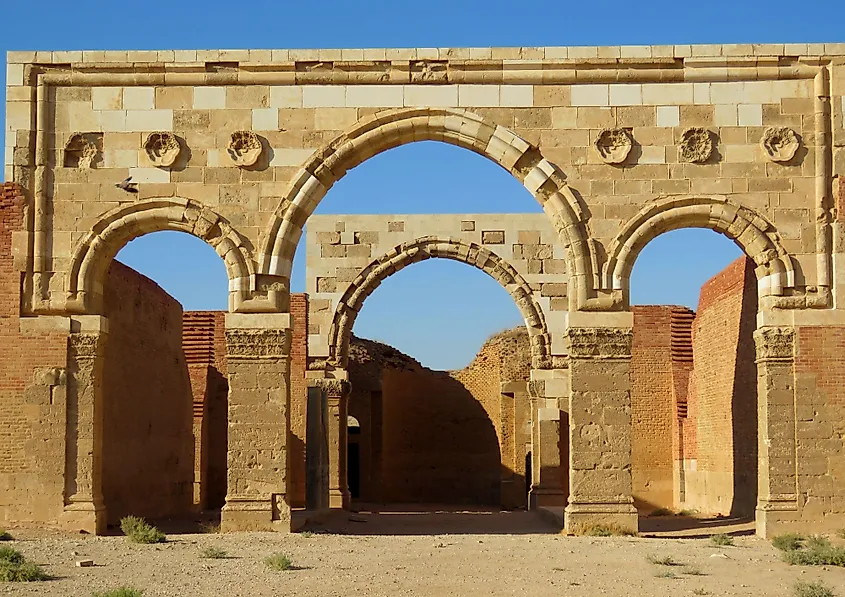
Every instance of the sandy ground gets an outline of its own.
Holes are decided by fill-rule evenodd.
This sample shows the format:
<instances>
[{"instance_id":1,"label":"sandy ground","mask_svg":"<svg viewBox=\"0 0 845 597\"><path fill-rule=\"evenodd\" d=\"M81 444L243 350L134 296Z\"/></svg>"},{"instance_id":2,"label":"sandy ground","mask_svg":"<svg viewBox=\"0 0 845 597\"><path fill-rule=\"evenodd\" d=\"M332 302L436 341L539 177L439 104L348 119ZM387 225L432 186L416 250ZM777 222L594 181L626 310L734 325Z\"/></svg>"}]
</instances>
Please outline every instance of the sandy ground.
<instances>
[{"instance_id":1,"label":"sandy ground","mask_svg":"<svg viewBox=\"0 0 845 597\"><path fill-rule=\"evenodd\" d=\"M122 537L65 536L14 529L14 546L57 578L43 583L0 583L0 594L68 596L90 596L92 592L128 585L145 590L145 596L236 596L249 597L289 595L316 596L556 596L591 597L597 595L652 597L674 595L789 596L796 581L820 580L845 597L845 569L793 567L781 562L778 552L765 541L746 535L738 536L734 547L716 548L705 538L599 538L562 536L532 513L339 514L317 529L313 535L260 533L216 534L174 534L162 545L134 545ZM262 559L279 551L290 555L297 568L286 572L271 571ZM208 546L220 547L230 554L226 559L204 560L199 553ZM649 563L648 556L669 557L684 565L662 566ZM95 567L76 568L75 560L92 557ZM670 571L675 578L657 576Z\"/></svg>"}]
</instances>

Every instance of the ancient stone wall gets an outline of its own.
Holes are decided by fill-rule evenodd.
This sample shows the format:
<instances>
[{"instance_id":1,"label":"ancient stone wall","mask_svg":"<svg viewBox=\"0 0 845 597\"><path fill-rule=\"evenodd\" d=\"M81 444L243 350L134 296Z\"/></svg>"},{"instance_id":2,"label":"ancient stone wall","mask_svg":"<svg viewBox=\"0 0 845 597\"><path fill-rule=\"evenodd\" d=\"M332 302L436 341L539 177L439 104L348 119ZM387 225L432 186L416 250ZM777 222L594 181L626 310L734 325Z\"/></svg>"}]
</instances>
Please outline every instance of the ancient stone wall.
<instances>
[{"instance_id":1,"label":"ancient stone wall","mask_svg":"<svg viewBox=\"0 0 845 597\"><path fill-rule=\"evenodd\" d=\"M15 184L7 183L0 186L0 418L3 422L3 432L0 436L0 520L4 524L56 524L62 513L65 471L67 337L69 326L63 331L61 326L30 325L37 321L19 319L23 246L13 250L12 235L24 229L25 197Z\"/></svg>"},{"instance_id":2,"label":"ancient stone wall","mask_svg":"<svg viewBox=\"0 0 845 597\"><path fill-rule=\"evenodd\" d=\"M374 502L468 504L492 506L524 507L526 503L525 467L526 445L530 444L530 407L527 394L530 353L527 333L522 329L496 335L487 341L470 365L462 370L449 372L429 370L391 347L370 341L355 339L351 347L350 375L352 389L348 413L360 422L361 499ZM506 382L522 389L504 397L502 387Z\"/></svg>"},{"instance_id":3,"label":"ancient stone wall","mask_svg":"<svg viewBox=\"0 0 845 597\"><path fill-rule=\"evenodd\" d=\"M192 398L188 370L182 347L182 309L180 304L152 281L115 260L110 267L105 292L105 309L109 324L109 336L105 347L103 421L103 494L111 525L130 514L151 518L158 518L188 513L193 500L194 446L192 426Z\"/></svg>"},{"instance_id":4,"label":"ancient stone wall","mask_svg":"<svg viewBox=\"0 0 845 597\"><path fill-rule=\"evenodd\" d=\"M709 514L753 515L756 500L757 440L757 404L755 354L752 336L757 312L756 285L752 263L743 256L703 285L693 331L694 367L694 399L690 405L689 421L695 423L697 440L695 453L685 453L685 507Z\"/></svg>"}]
</instances>

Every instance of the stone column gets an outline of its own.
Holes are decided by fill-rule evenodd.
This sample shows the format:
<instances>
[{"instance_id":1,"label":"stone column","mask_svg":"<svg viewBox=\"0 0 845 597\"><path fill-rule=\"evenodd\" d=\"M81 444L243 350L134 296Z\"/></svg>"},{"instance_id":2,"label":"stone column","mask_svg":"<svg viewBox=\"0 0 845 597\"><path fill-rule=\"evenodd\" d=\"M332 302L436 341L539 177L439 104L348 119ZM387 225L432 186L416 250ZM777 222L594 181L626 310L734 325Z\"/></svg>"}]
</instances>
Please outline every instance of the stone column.
<instances>
[{"instance_id":1,"label":"stone column","mask_svg":"<svg viewBox=\"0 0 845 597\"><path fill-rule=\"evenodd\" d=\"M229 386L228 417L227 497L221 515L222 530L290 530L290 507L287 494L289 419L289 371L291 335L289 314L245 314L227 313L226 318L226 336Z\"/></svg>"},{"instance_id":2,"label":"stone column","mask_svg":"<svg viewBox=\"0 0 845 597\"><path fill-rule=\"evenodd\" d=\"M558 517L566 504L566 497L561 483L560 470L560 410L558 398L546 396L546 380L537 380L537 374L545 374L553 372L534 370L532 374L532 380L529 385L530 389L532 422L532 481L529 496L529 509L543 508L556 509Z\"/></svg>"},{"instance_id":3,"label":"stone column","mask_svg":"<svg viewBox=\"0 0 845 597\"><path fill-rule=\"evenodd\" d=\"M765 327L755 331L758 395L758 498L756 512L757 534L765 538L776 535L785 530L782 524L798 517L796 457L795 380L794 367L795 333L792 327Z\"/></svg>"},{"instance_id":4,"label":"stone column","mask_svg":"<svg viewBox=\"0 0 845 597\"><path fill-rule=\"evenodd\" d=\"M631 406L629 369L632 341L632 327L571 327L567 333L570 369L570 487L569 504L566 509L565 524L567 531L577 533L592 525L616 525L634 532L638 527L637 512L633 504L631 468Z\"/></svg>"},{"instance_id":5,"label":"stone column","mask_svg":"<svg viewBox=\"0 0 845 597\"><path fill-rule=\"evenodd\" d=\"M91 534L101 534L106 531L107 515L102 492L103 388L103 374L105 350L108 328L108 320L98 316L76 317L71 329L79 327L81 331L71 333L68 337L67 395L67 413L64 510L60 522L61 528L75 532L84 531Z\"/></svg>"},{"instance_id":6,"label":"stone column","mask_svg":"<svg viewBox=\"0 0 845 597\"><path fill-rule=\"evenodd\" d=\"M348 488L347 469L348 462L347 457L348 448L347 425L348 400L350 387L347 381L336 379L319 379L314 382L326 392L328 409L329 486L329 508L336 509L348 509L351 495Z\"/></svg>"}]
</instances>

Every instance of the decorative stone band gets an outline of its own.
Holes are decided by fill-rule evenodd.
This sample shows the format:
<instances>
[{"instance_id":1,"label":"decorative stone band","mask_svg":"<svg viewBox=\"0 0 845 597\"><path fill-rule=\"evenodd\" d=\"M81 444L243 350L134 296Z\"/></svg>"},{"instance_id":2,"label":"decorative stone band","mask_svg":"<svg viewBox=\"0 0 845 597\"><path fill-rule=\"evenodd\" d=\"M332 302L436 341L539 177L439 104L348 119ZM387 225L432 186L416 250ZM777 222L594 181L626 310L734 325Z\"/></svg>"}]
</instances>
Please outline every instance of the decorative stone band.
<instances>
[{"instance_id":1,"label":"decorative stone band","mask_svg":"<svg viewBox=\"0 0 845 597\"><path fill-rule=\"evenodd\" d=\"M766 327L754 331L754 337L756 348L756 362L777 361L791 361L794 359L795 341L795 335L794 328L790 327Z\"/></svg>"},{"instance_id":2,"label":"decorative stone band","mask_svg":"<svg viewBox=\"0 0 845 597\"><path fill-rule=\"evenodd\" d=\"M569 347L569 357L577 359L627 359L631 357L633 332L631 328L611 328L607 327L587 328L573 328L567 330L567 336Z\"/></svg>"},{"instance_id":3,"label":"decorative stone band","mask_svg":"<svg viewBox=\"0 0 845 597\"><path fill-rule=\"evenodd\" d=\"M339 398L348 395L351 389L351 386L349 382L345 380L330 378L316 378L312 379L308 379L307 382L308 387L316 387L326 392L327 396Z\"/></svg>"},{"instance_id":4,"label":"decorative stone band","mask_svg":"<svg viewBox=\"0 0 845 597\"><path fill-rule=\"evenodd\" d=\"M68 337L69 358L77 361L84 360L92 360L98 356L102 356L104 345L104 335L96 333L72 333Z\"/></svg>"},{"instance_id":5,"label":"decorative stone band","mask_svg":"<svg viewBox=\"0 0 845 597\"><path fill-rule=\"evenodd\" d=\"M291 338L290 330L282 329L226 329L227 356L228 360L248 360L268 358L277 359L287 358L290 352Z\"/></svg>"}]
</instances>

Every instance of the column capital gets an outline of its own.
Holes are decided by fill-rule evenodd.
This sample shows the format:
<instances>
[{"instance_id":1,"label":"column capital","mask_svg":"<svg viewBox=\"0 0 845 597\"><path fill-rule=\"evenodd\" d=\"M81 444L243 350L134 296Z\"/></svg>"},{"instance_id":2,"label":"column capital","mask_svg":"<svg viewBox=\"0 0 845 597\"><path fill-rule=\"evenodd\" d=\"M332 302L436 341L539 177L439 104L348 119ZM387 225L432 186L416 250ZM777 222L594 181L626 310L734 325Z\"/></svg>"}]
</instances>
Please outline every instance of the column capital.
<instances>
[{"instance_id":1,"label":"column capital","mask_svg":"<svg viewBox=\"0 0 845 597\"><path fill-rule=\"evenodd\" d=\"M569 357L577 359L627 359L631 358L633 332L632 328L606 327L569 327L566 334L569 351Z\"/></svg>"},{"instance_id":2,"label":"column capital","mask_svg":"<svg viewBox=\"0 0 845 597\"><path fill-rule=\"evenodd\" d=\"M74 359L79 360L84 360L93 359L98 356L102 356L104 351L105 341L105 333L95 333L72 333L68 335L68 340L69 356Z\"/></svg>"},{"instance_id":3,"label":"column capital","mask_svg":"<svg viewBox=\"0 0 845 597\"><path fill-rule=\"evenodd\" d=\"M326 392L328 398L342 398L348 396L351 389L351 385L347 380L332 378L308 378L307 383L308 387L316 387Z\"/></svg>"},{"instance_id":4,"label":"column capital","mask_svg":"<svg viewBox=\"0 0 845 597\"><path fill-rule=\"evenodd\" d=\"M793 361L795 352L795 332L793 327L765 327L757 330L753 334L756 350L756 362L783 361Z\"/></svg>"}]
</instances>

